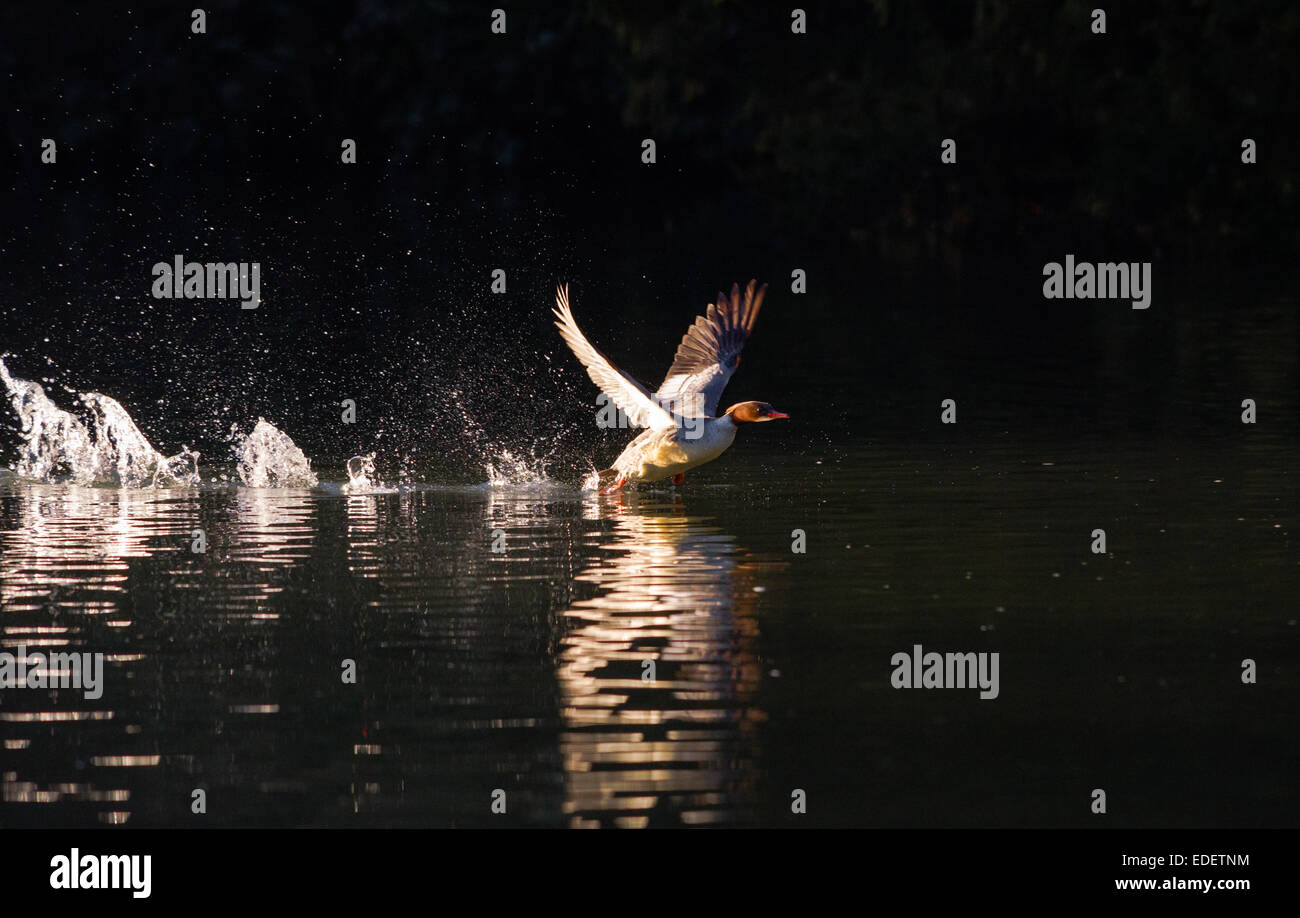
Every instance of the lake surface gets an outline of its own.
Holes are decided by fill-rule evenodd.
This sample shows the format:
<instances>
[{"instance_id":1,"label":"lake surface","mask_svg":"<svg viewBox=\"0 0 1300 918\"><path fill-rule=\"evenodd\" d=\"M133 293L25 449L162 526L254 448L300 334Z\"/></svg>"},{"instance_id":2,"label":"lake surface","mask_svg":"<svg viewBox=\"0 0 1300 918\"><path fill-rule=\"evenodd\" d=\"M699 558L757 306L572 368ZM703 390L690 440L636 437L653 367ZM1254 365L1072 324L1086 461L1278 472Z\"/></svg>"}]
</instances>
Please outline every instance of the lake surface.
<instances>
[{"instance_id":1,"label":"lake surface","mask_svg":"<svg viewBox=\"0 0 1300 918\"><path fill-rule=\"evenodd\" d=\"M797 435L793 452L772 424L673 488L596 499L562 483L405 488L396 493L348 495L332 484L310 489L73 487L6 480L0 484L0 597L5 647L105 653L103 697L91 702L75 689L0 691L4 826L460 826L861 825L865 826L1266 825L1296 823L1297 487L1286 441L1181 448L1167 442L1074 442L861 443L818 451ZM893 689L892 654L925 649L1000 653L999 697L982 701L975 690ZM1108 816L1090 814L1092 789L1108 791ZM1258 685L1242 685L1241 660L1257 660ZM1107 529L1107 554L1090 551L1095 527ZM207 814L191 814L193 789L206 790ZM795 790L806 792L806 814L790 812ZM343 660L356 661L356 684L342 681ZM205 530L206 552L191 551L193 530ZM505 790L505 814L491 811L495 790ZM805 531L806 552L792 551L794 529Z\"/></svg>"}]
</instances>

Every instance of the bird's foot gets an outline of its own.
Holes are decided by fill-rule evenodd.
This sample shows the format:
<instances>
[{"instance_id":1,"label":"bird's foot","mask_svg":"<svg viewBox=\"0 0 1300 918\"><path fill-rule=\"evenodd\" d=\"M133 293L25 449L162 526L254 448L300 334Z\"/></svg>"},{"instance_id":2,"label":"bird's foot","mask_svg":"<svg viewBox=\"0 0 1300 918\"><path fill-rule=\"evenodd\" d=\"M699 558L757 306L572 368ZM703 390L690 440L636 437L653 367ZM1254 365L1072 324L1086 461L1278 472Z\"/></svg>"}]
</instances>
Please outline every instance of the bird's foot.
<instances>
[{"instance_id":1,"label":"bird's foot","mask_svg":"<svg viewBox=\"0 0 1300 918\"><path fill-rule=\"evenodd\" d=\"M621 489L626 483L626 477L621 474L610 487L604 489L599 493L606 494L613 493Z\"/></svg>"}]
</instances>

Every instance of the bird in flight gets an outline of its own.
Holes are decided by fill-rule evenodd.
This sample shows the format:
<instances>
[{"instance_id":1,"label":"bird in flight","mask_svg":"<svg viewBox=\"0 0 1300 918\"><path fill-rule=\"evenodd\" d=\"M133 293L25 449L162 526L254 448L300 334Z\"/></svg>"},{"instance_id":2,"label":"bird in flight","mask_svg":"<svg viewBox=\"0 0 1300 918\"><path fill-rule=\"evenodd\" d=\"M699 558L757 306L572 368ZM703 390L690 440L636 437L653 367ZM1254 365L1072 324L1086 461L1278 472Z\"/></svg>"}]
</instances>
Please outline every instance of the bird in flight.
<instances>
[{"instance_id":1,"label":"bird in flight","mask_svg":"<svg viewBox=\"0 0 1300 918\"><path fill-rule=\"evenodd\" d=\"M589 342L577 325L570 307L567 284L557 288L556 324L565 341L585 367L591 379L623 413L633 426L648 428L629 443L610 468L592 475L584 488L609 493L636 482L656 482L670 477L675 485L683 484L686 471L717 458L733 443L739 426L789 417L765 402L747 401L731 405L721 416L715 416L721 394L738 366L741 351L752 330L767 289L751 280L743 292L734 284L730 296L722 293L688 329L678 348L675 359L659 389L653 394L614 364Z\"/></svg>"}]
</instances>

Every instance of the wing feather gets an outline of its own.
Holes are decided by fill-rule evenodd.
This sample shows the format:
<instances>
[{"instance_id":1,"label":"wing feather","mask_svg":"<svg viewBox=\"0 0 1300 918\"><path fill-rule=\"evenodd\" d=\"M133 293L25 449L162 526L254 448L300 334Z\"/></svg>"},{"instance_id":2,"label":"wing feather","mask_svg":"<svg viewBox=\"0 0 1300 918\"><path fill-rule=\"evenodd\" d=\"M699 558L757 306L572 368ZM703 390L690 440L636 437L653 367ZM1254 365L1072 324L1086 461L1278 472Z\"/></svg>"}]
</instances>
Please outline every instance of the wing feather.
<instances>
[{"instance_id":1,"label":"wing feather","mask_svg":"<svg viewBox=\"0 0 1300 918\"><path fill-rule=\"evenodd\" d=\"M587 340L574 319L569 303L567 284L557 288L557 307L553 311L558 319L556 325L565 341L585 367L592 381L607 395L632 423L640 427L657 428L676 427L676 421L669 412L652 398L641 385L615 366Z\"/></svg>"},{"instance_id":2,"label":"wing feather","mask_svg":"<svg viewBox=\"0 0 1300 918\"><path fill-rule=\"evenodd\" d=\"M716 303L709 305L705 315L697 317L682 339L673 364L654 398L674 414L684 417L715 416L721 395L739 363L739 356L751 332L764 298L767 285L757 288L756 280L751 280L742 294L738 284L733 285L730 297L720 291Z\"/></svg>"}]
</instances>

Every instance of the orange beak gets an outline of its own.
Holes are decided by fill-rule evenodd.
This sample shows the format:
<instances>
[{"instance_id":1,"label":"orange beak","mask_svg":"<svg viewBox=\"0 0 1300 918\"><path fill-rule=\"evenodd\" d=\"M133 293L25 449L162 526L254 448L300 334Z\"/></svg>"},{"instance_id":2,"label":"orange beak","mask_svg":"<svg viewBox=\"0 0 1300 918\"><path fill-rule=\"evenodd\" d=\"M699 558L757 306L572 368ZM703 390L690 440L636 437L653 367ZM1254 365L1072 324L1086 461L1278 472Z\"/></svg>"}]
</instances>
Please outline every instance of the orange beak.
<instances>
[{"instance_id":1,"label":"orange beak","mask_svg":"<svg viewBox=\"0 0 1300 918\"><path fill-rule=\"evenodd\" d=\"M774 419L788 419L789 415L785 413L773 410L768 416L769 418Z\"/></svg>"}]
</instances>

